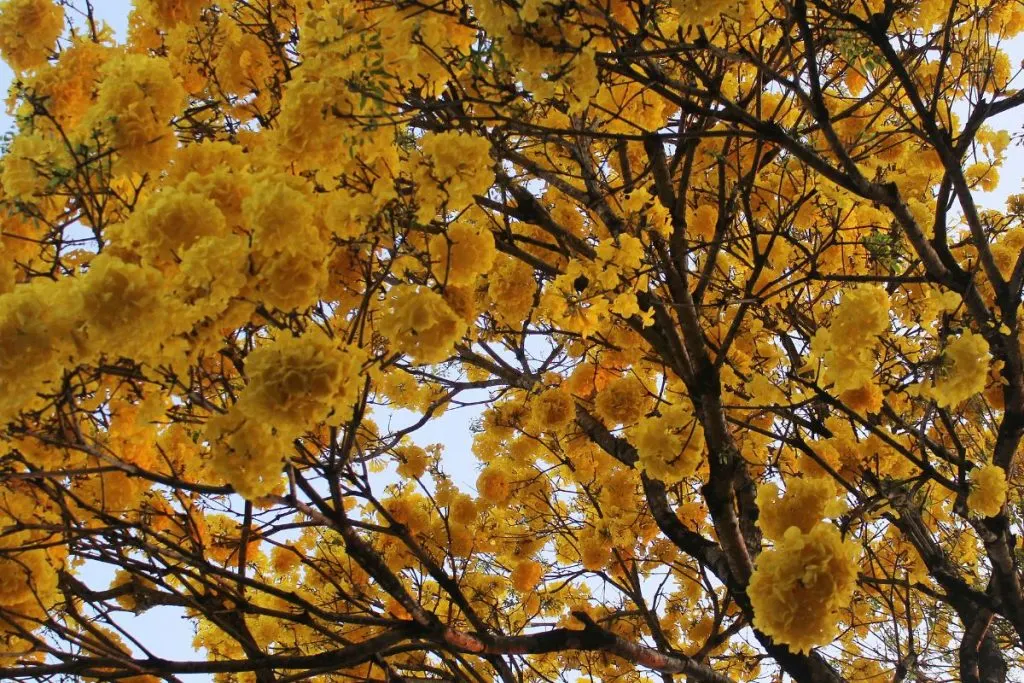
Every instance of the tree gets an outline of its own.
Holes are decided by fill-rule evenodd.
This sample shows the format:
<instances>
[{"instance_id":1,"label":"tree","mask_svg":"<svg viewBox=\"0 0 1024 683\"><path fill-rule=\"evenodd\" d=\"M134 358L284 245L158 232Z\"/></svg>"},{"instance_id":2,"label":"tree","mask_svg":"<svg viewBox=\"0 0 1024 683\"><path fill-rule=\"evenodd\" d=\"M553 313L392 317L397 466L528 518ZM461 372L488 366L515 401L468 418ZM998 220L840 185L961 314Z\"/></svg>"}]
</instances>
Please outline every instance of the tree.
<instances>
[{"instance_id":1,"label":"tree","mask_svg":"<svg viewBox=\"0 0 1024 683\"><path fill-rule=\"evenodd\" d=\"M137 0L126 42L117 43L86 1L0 0L0 53L17 75L8 105L18 124L0 162L0 677L10 680L170 681L191 672L226 681L753 681L1011 681L1024 674L1024 611L1020 443L1024 427L1024 362L1020 345L1024 252L1024 195L1012 195L1001 210L984 205L1015 140L997 118L1023 105L1007 43L1024 28L1024 7L1010 0L438 0ZM153 655L132 633L132 615L151 608L186 615L196 627L194 660L173 661ZM472 454L433 426L441 417L472 432Z\"/></svg>"}]
</instances>

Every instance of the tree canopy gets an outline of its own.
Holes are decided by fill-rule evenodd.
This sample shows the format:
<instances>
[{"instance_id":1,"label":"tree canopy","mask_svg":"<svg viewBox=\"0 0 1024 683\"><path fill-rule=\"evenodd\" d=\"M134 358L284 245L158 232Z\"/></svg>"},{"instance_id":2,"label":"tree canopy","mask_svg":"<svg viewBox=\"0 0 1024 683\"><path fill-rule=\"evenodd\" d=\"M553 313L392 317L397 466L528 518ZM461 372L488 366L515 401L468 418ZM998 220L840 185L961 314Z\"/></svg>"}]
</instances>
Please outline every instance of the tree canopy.
<instances>
[{"instance_id":1,"label":"tree canopy","mask_svg":"<svg viewBox=\"0 0 1024 683\"><path fill-rule=\"evenodd\" d=\"M946 681L1000 683L1024 676L1024 481L1018 456L1024 431L1024 368L1020 319L1024 281L1024 194L995 207L986 198L1020 141L999 119L1024 103L1009 41L1024 29L1024 4L1008 0L136 0L126 37L117 40L87 1L0 0L0 54L17 75L7 103L16 123L0 161L0 679L158 682L197 672L221 681L695 682L792 681L803 683ZM196 656L180 661L155 655L133 631L133 615L154 609L191 621ZM472 447L460 448L450 425L463 425Z\"/></svg>"}]
</instances>

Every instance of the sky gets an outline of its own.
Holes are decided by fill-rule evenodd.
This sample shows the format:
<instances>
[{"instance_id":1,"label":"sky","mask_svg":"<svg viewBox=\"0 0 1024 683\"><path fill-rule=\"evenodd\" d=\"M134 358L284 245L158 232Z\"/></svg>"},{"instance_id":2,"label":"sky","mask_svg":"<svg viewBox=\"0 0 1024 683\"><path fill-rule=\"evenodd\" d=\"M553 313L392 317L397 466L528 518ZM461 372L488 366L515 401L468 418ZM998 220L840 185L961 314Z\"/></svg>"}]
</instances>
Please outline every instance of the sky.
<instances>
[{"instance_id":1,"label":"sky","mask_svg":"<svg viewBox=\"0 0 1024 683\"><path fill-rule=\"evenodd\" d=\"M122 622L131 629L133 635L155 655L171 659L186 660L202 657L191 649L193 633L191 625L182 618L181 611L171 608L157 608L136 616L127 616ZM470 452L471 440L469 424L475 413L470 410L449 411L416 434L416 442L423 446L437 442L446 444L446 454L443 460L447 469L461 488L473 488L477 474L476 460ZM1001 171L1000 183L993 192L980 194L979 203L984 207L1001 208L1009 194L1021 192L1024 175L1024 150L1015 146L1009 150L1009 159ZM128 13L131 6L130 0L93 0L96 18L106 22L114 29L118 39L123 40L126 34ZM1012 133L1020 133L1024 128L1024 112L1021 108L992 121L994 127L1007 129ZM88 566L82 570L87 583L101 589L112 574L103 568ZM0 92L6 93L13 80L13 73L0 61ZM1019 37L1008 49L1017 62L1024 54L1024 37ZM0 109L0 134L13 130L14 124L10 116ZM181 676L181 680L197 683L211 680L210 675ZM409 415L395 414L393 426L397 427L409 420ZM382 486L391 478L385 475L379 480ZM1024 86L1024 77L1018 76L1017 82Z\"/></svg>"}]
</instances>

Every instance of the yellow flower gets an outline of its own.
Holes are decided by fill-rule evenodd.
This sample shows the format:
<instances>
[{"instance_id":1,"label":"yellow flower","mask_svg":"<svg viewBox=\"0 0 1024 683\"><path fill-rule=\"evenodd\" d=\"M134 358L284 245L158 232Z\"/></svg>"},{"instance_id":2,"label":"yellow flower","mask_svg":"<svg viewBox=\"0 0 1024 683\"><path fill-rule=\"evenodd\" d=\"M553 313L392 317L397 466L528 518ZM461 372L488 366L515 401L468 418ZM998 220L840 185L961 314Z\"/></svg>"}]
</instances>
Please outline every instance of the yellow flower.
<instances>
[{"instance_id":1,"label":"yellow flower","mask_svg":"<svg viewBox=\"0 0 1024 683\"><path fill-rule=\"evenodd\" d=\"M610 541L593 529L587 528L579 533L579 549L582 566L589 571L601 571L608 565L612 558L612 549Z\"/></svg>"},{"instance_id":2,"label":"yellow flower","mask_svg":"<svg viewBox=\"0 0 1024 683\"><path fill-rule=\"evenodd\" d=\"M247 31L242 31L236 22L219 22L218 27L224 25L225 40L221 45L215 63L215 68L218 81L227 92L242 94L263 89L266 82L273 76L273 67L267 45L255 35Z\"/></svg>"},{"instance_id":3,"label":"yellow flower","mask_svg":"<svg viewBox=\"0 0 1024 683\"><path fill-rule=\"evenodd\" d=\"M1002 467L992 464L987 464L974 470L971 475L971 489L966 502L970 511L981 516L988 517L997 515L1006 501L1008 487L1005 472Z\"/></svg>"},{"instance_id":4,"label":"yellow flower","mask_svg":"<svg viewBox=\"0 0 1024 683\"><path fill-rule=\"evenodd\" d=\"M284 459L291 449L291 438L276 431L268 423L247 418L237 409L226 414L214 416L206 425L206 436L211 444L213 470L230 483L241 496L251 500L267 495L280 486Z\"/></svg>"},{"instance_id":5,"label":"yellow flower","mask_svg":"<svg viewBox=\"0 0 1024 683\"><path fill-rule=\"evenodd\" d=\"M572 396L565 388L560 387L544 391L531 402L530 423L536 430L543 432L558 432L573 422L575 418L575 402Z\"/></svg>"},{"instance_id":6,"label":"yellow flower","mask_svg":"<svg viewBox=\"0 0 1024 683\"><path fill-rule=\"evenodd\" d=\"M198 20L203 8L211 4L211 0L137 0L136 5L137 9L150 21L161 28L165 29L170 28L180 22L192 23Z\"/></svg>"},{"instance_id":7,"label":"yellow flower","mask_svg":"<svg viewBox=\"0 0 1024 683\"><path fill-rule=\"evenodd\" d=\"M870 386L876 367L874 350L877 345L877 337L889 328L889 298L884 288L872 285L858 287L846 292L838 306L834 309L830 326L819 330L812 341L812 353L824 361L823 382L832 384L837 393L855 390L863 391L862 407L874 407L874 399Z\"/></svg>"},{"instance_id":8,"label":"yellow flower","mask_svg":"<svg viewBox=\"0 0 1024 683\"><path fill-rule=\"evenodd\" d=\"M449 507L449 512L450 518L454 523L462 525L468 525L475 521L477 516L477 509L475 501L469 496L465 494L458 494Z\"/></svg>"},{"instance_id":9,"label":"yellow flower","mask_svg":"<svg viewBox=\"0 0 1024 683\"><path fill-rule=\"evenodd\" d=\"M962 335L949 343L943 356L943 366L930 392L940 407L951 407L984 390L988 375L988 369L991 358L988 344L982 336L967 329Z\"/></svg>"},{"instance_id":10,"label":"yellow flower","mask_svg":"<svg viewBox=\"0 0 1024 683\"><path fill-rule=\"evenodd\" d=\"M75 280L81 297L81 320L87 332L89 347L94 352L116 349L122 355L141 359L148 354L155 351L175 333L187 327L190 322L182 317L183 308L167 296L166 280L159 270L146 265L137 265L104 253L93 258L85 276Z\"/></svg>"},{"instance_id":11,"label":"yellow flower","mask_svg":"<svg viewBox=\"0 0 1024 683\"><path fill-rule=\"evenodd\" d=\"M847 390L841 393L839 397L843 404L855 411L862 413L876 413L880 410L884 398L880 387L874 381L868 381L859 387Z\"/></svg>"},{"instance_id":12,"label":"yellow flower","mask_svg":"<svg viewBox=\"0 0 1024 683\"><path fill-rule=\"evenodd\" d=\"M13 198L29 201L36 196L45 194L52 172L63 165L61 151L53 139L37 134L23 133L16 136L11 143L7 153L2 159L2 175L0 175L4 190Z\"/></svg>"},{"instance_id":13,"label":"yellow flower","mask_svg":"<svg viewBox=\"0 0 1024 683\"><path fill-rule=\"evenodd\" d=\"M788 481L785 494L780 500L778 487L771 482L759 486L756 499L759 511L758 524L768 539L775 541L781 540L789 528L796 527L803 533L807 533L825 517L834 516L843 512L845 505L838 496L835 485L830 478L816 477L812 478L793 478Z\"/></svg>"},{"instance_id":14,"label":"yellow flower","mask_svg":"<svg viewBox=\"0 0 1024 683\"><path fill-rule=\"evenodd\" d=\"M478 275L489 272L493 265L497 253L494 244L493 237L488 229L476 227L465 222L459 222L449 227L447 233L435 235L430 241L431 255L436 261L433 271L438 281L450 285L471 285Z\"/></svg>"},{"instance_id":15,"label":"yellow flower","mask_svg":"<svg viewBox=\"0 0 1024 683\"><path fill-rule=\"evenodd\" d=\"M64 9L51 0L4 0L0 5L0 54L14 71L23 71L39 65L47 59L63 29Z\"/></svg>"},{"instance_id":16,"label":"yellow flower","mask_svg":"<svg viewBox=\"0 0 1024 683\"><path fill-rule=\"evenodd\" d=\"M422 223L428 221L443 202L449 210L459 210L474 202L474 196L485 193L494 180L490 155L490 143L486 138L453 132L425 134L420 141L423 160L430 163L417 166L414 172L414 179L417 183L422 205L420 219Z\"/></svg>"},{"instance_id":17,"label":"yellow flower","mask_svg":"<svg viewBox=\"0 0 1024 683\"><path fill-rule=\"evenodd\" d=\"M491 313L503 324L519 328L528 317L533 304L536 287L533 269L524 262L507 256L503 254L499 254L487 279L488 289L488 298L492 304Z\"/></svg>"},{"instance_id":18,"label":"yellow flower","mask_svg":"<svg viewBox=\"0 0 1024 683\"><path fill-rule=\"evenodd\" d=\"M640 466L652 477L670 483L677 482L694 474L700 462L705 445L703 428L686 409L679 405L662 409L662 415L642 418L630 434L630 440L636 448Z\"/></svg>"},{"instance_id":19,"label":"yellow flower","mask_svg":"<svg viewBox=\"0 0 1024 683\"><path fill-rule=\"evenodd\" d=\"M390 291L390 307L380 325L380 332L394 343L397 350L408 355L419 363L437 363L447 359L453 352L455 344L466 330L466 324L451 308L441 295L426 288L401 284Z\"/></svg>"},{"instance_id":20,"label":"yellow flower","mask_svg":"<svg viewBox=\"0 0 1024 683\"><path fill-rule=\"evenodd\" d=\"M537 586L541 579L543 574L543 567L539 562L532 560L523 560L516 565L511 574L510 578L514 587L520 592L524 593L532 590Z\"/></svg>"},{"instance_id":21,"label":"yellow flower","mask_svg":"<svg viewBox=\"0 0 1024 683\"><path fill-rule=\"evenodd\" d=\"M313 218L313 201L302 179L286 174L274 174L260 179L252 185L251 193L241 204L247 228L252 231L254 249L267 255L283 251L299 249L308 250L318 248L320 239Z\"/></svg>"},{"instance_id":22,"label":"yellow flower","mask_svg":"<svg viewBox=\"0 0 1024 683\"><path fill-rule=\"evenodd\" d=\"M68 130L75 128L91 104L97 82L100 77L100 68L111 55L115 53L114 48L86 39L78 38L67 48L62 50L56 63L49 68L40 68L27 84L37 95L45 99L46 111ZM39 116L34 121L39 126Z\"/></svg>"},{"instance_id":23,"label":"yellow flower","mask_svg":"<svg viewBox=\"0 0 1024 683\"><path fill-rule=\"evenodd\" d=\"M595 250L598 258L612 265L628 270L634 270L640 267L644 255L643 244L639 239L627 234L621 234L618 239L610 238L602 241Z\"/></svg>"},{"instance_id":24,"label":"yellow flower","mask_svg":"<svg viewBox=\"0 0 1024 683\"><path fill-rule=\"evenodd\" d=\"M221 312L233 297L239 294L246 285L249 252L244 238L234 235L222 237L203 237L182 252L180 266L172 285L176 296L203 313L193 316L199 318L206 314L212 315Z\"/></svg>"},{"instance_id":25,"label":"yellow flower","mask_svg":"<svg viewBox=\"0 0 1024 683\"><path fill-rule=\"evenodd\" d=\"M257 285L260 298L270 307L285 311L298 309L303 310L316 303L324 290L327 277L327 262L321 253L294 248L290 248L258 259L259 279Z\"/></svg>"},{"instance_id":26,"label":"yellow flower","mask_svg":"<svg viewBox=\"0 0 1024 683\"><path fill-rule=\"evenodd\" d=\"M280 575L287 574L300 565L303 559L302 553L290 544L286 544L279 546L274 546L271 551L270 555L272 568Z\"/></svg>"},{"instance_id":27,"label":"yellow flower","mask_svg":"<svg viewBox=\"0 0 1024 683\"><path fill-rule=\"evenodd\" d=\"M511 485L510 474L505 466L500 463L490 463L477 478L477 489L481 497L488 502L494 504L503 504L508 500L511 494Z\"/></svg>"},{"instance_id":28,"label":"yellow flower","mask_svg":"<svg viewBox=\"0 0 1024 683\"><path fill-rule=\"evenodd\" d=\"M358 349L349 348L315 329L296 337L289 335L253 351L246 360L246 370L250 381L238 403L238 409L251 419L277 425L296 435L333 415L342 423L349 419L350 405L356 394L363 355Z\"/></svg>"},{"instance_id":29,"label":"yellow flower","mask_svg":"<svg viewBox=\"0 0 1024 683\"><path fill-rule=\"evenodd\" d=\"M173 74L167 59L129 53L110 60L100 70L102 78L95 103L85 118L92 128L105 132L109 142L119 153L118 172L124 173L156 171L165 164L174 152L176 142L170 123L185 102L185 91Z\"/></svg>"},{"instance_id":30,"label":"yellow flower","mask_svg":"<svg viewBox=\"0 0 1024 683\"><path fill-rule=\"evenodd\" d=\"M642 383L634 375L630 374L610 382L607 387L598 393L595 402L595 408L597 415L607 422L613 425L621 424L626 425L635 423L646 411L648 393Z\"/></svg>"},{"instance_id":31,"label":"yellow flower","mask_svg":"<svg viewBox=\"0 0 1024 683\"><path fill-rule=\"evenodd\" d=\"M427 452L422 448L414 444L409 444L396 447L395 452L401 460L401 464L397 467L397 473L401 476L414 479L422 477L426 470L429 461Z\"/></svg>"},{"instance_id":32,"label":"yellow flower","mask_svg":"<svg viewBox=\"0 0 1024 683\"><path fill-rule=\"evenodd\" d=\"M184 250L203 237L221 235L227 230L223 214L212 200L197 194L171 188L153 195L133 213L128 222L111 228L106 234L112 243L137 250L150 264L159 267L174 263Z\"/></svg>"},{"instance_id":33,"label":"yellow flower","mask_svg":"<svg viewBox=\"0 0 1024 683\"><path fill-rule=\"evenodd\" d=\"M724 15L736 16L746 5L745 0L673 0L673 7L679 12L681 23L698 25L711 23L717 21Z\"/></svg>"},{"instance_id":34,"label":"yellow flower","mask_svg":"<svg viewBox=\"0 0 1024 683\"><path fill-rule=\"evenodd\" d=\"M819 522L806 534L797 526L791 526L774 548L761 553L747 590L754 612L754 625L777 642L785 644L794 652L809 652L812 648L832 641L838 632L839 611L849 606L857 582L857 546L849 541L843 541L837 528L827 523Z\"/></svg>"}]
</instances>

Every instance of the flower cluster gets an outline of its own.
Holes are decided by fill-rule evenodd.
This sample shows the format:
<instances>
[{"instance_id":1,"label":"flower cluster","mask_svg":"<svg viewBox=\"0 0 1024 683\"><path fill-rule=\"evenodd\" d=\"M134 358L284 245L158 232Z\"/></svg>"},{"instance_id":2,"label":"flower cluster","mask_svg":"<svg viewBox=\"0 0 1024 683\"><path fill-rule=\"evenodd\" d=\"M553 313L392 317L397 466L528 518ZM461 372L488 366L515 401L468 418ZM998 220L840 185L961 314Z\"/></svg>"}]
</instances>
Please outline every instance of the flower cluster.
<instances>
[{"instance_id":1,"label":"flower cluster","mask_svg":"<svg viewBox=\"0 0 1024 683\"><path fill-rule=\"evenodd\" d=\"M173 117L179 113L185 98L185 91L173 74L167 60L138 54L123 54L107 62L100 70L101 80L94 104L86 118L91 127L104 132L119 155L119 169L121 173L143 173L161 168L174 152L176 140L170 124Z\"/></svg>"},{"instance_id":2,"label":"flower cluster","mask_svg":"<svg viewBox=\"0 0 1024 683\"><path fill-rule=\"evenodd\" d=\"M36 627L37 620L45 619L49 610L62 599L58 584L58 572L65 568L66 547L51 543L46 528L60 519L53 507L31 492L29 487L7 483L0 491L0 527L6 530L0 540L0 608L8 615L0 625L0 663L9 667L24 654L32 651L32 644L24 635Z\"/></svg>"},{"instance_id":3,"label":"flower cluster","mask_svg":"<svg viewBox=\"0 0 1024 683\"><path fill-rule=\"evenodd\" d=\"M15 71L23 71L37 66L48 58L63 28L64 9L52 0L4 0L0 5L0 55Z\"/></svg>"},{"instance_id":4,"label":"flower cluster","mask_svg":"<svg viewBox=\"0 0 1024 683\"><path fill-rule=\"evenodd\" d=\"M397 468L397 473L404 477L415 479L423 476L427 468L429 461L429 456L426 450L412 443L398 446L394 451L402 463Z\"/></svg>"},{"instance_id":5,"label":"flower cluster","mask_svg":"<svg viewBox=\"0 0 1024 683\"><path fill-rule=\"evenodd\" d=\"M214 470L225 480L230 483L237 493L250 500L257 499L272 492L280 486L283 463L292 447L289 439L270 424L249 418L241 411L233 410L225 414L216 416L207 422L205 432L207 438L212 445Z\"/></svg>"},{"instance_id":6,"label":"flower cluster","mask_svg":"<svg viewBox=\"0 0 1024 683\"><path fill-rule=\"evenodd\" d=\"M544 568L540 563L534 560L527 559L520 562L515 566L510 576L513 585L519 592L524 593L533 590L540 582L543 576Z\"/></svg>"},{"instance_id":7,"label":"flower cluster","mask_svg":"<svg viewBox=\"0 0 1024 683\"><path fill-rule=\"evenodd\" d=\"M674 405L660 409L661 415L642 418L630 432L630 440L636 448L640 466L651 476L669 483L674 483L694 474L705 449L703 428L685 405Z\"/></svg>"},{"instance_id":8,"label":"flower cluster","mask_svg":"<svg viewBox=\"0 0 1024 683\"><path fill-rule=\"evenodd\" d=\"M782 539L789 528L796 527L803 533L807 533L825 517L833 517L845 511L845 504L838 496L833 479L826 477L808 477L804 478L793 478L788 481L784 497L780 498L778 487L772 483L767 483L758 487L756 502L759 510L758 525L769 540L778 541Z\"/></svg>"},{"instance_id":9,"label":"flower cluster","mask_svg":"<svg viewBox=\"0 0 1024 683\"><path fill-rule=\"evenodd\" d=\"M311 330L299 336L286 336L254 350L245 361L249 384L236 406L244 415L258 422L273 423L281 429L296 434L336 413L341 423L348 419L346 412L356 394L363 356L359 350L347 347L317 331Z\"/></svg>"},{"instance_id":10,"label":"flower cluster","mask_svg":"<svg viewBox=\"0 0 1024 683\"><path fill-rule=\"evenodd\" d=\"M610 425L630 425L638 421L644 414L649 401L649 394L643 383L631 373L612 381L598 394L595 400L595 411L598 416Z\"/></svg>"},{"instance_id":11,"label":"flower cluster","mask_svg":"<svg viewBox=\"0 0 1024 683\"><path fill-rule=\"evenodd\" d=\"M442 296L426 288L407 285L402 285L391 290L389 300L390 305L387 313L380 323L380 332L394 344L397 350L422 363L436 363L445 360L451 353L455 344L465 331L466 325L452 309Z\"/></svg>"},{"instance_id":12,"label":"flower cluster","mask_svg":"<svg viewBox=\"0 0 1024 683\"><path fill-rule=\"evenodd\" d=\"M943 358L943 364L930 392L940 407L953 407L983 390L987 382L990 357L988 342L982 336L967 329L961 336L948 343Z\"/></svg>"},{"instance_id":13,"label":"flower cluster","mask_svg":"<svg viewBox=\"0 0 1024 683\"><path fill-rule=\"evenodd\" d=\"M498 462L492 462L482 471L477 480L477 489L481 497L489 503L501 505L508 500L512 491L512 484L511 473L506 463Z\"/></svg>"},{"instance_id":14,"label":"flower cluster","mask_svg":"<svg viewBox=\"0 0 1024 683\"><path fill-rule=\"evenodd\" d=\"M997 465L987 464L973 471L971 475L971 488L967 498L967 506L970 511L984 517L989 517L997 515L1006 501L1008 485L1005 471Z\"/></svg>"},{"instance_id":15,"label":"flower cluster","mask_svg":"<svg viewBox=\"0 0 1024 683\"><path fill-rule=\"evenodd\" d=\"M462 286L472 284L480 274L489 272L493 265L497 254L494 244L494 240L489 230L475 226L465 221L459 221L449 227L446 233L434 236L430 241L431 253L436 262L434 273L439 282L449 285Z\"/></svg>"},{"instance_id":16,"label":"flower cluster","mask_svg":"<svg viewBox=\"0 0 1024 683\"><path fill-rule=\"evenodd\" d=\"M412 176L417 185L420 207L417 217L419 221L425 223L433 219L443 205L450 211L461 210L474 202L474 196L485 193L494 180L490 155L490 145L486 138L451 132L426 134L420 141L422 152L419 162L412 168Z\"/></svg>"},{"instance_id":17,"label":"flower cluster","mask_svg":"<svg viewBox=\"0 0 1024 683\"><path fill-rule=\"evenodd\" d=\"M877 286L861 286L846 292L838 306L834 309L830 327L819 330L812 341L812 353L823 360L822 382L832 384L836 393L855 402L858 408L867 412L875 412L881 407L882 396L873 379L876 367L875 351L878 336L888 330L890 325L888 296L884 288Z\"/></svg>"},{"instance_id":18,"label":"flower cluster","mask_svg":"<svg viewBox=\"0 0 1024 683\"><path fill-rule=\"evenodd\" d=\"M813 647L830 642L838 632L839 611L850 605L857 579L857 545L843 540L838 529L831 524L819 522L806 533L797 526L790 526L772 549L761 552L747 590L754 612L754 625L777 642L785 644L794 652L809 652Z\"/></svg>"},{"instance_id":19,"label":"flower cluster","mask_svg":"<svg viewBox=\"0 0 1024 683\"><path fill-rule=\"evenodd\" d=\"M530 420L531 426L541 432L558 432L575 420L575 402L573 397L566 388L560 387L545 390L530 403Z\"/></svg>"},{"instance_id":20,"label":"flower cluster","mask_svg":"<svg viewBox=\"0 0 1024 683\"><path fill-rule=\"evenodd\" d=\"M243 200L242 209L247 228L252 231L253 259L258 276L257 288L261 297L268 305L282 310L305 309L315 303L327 279L327 248L313 218L312 200L302 179L285 174L273 174L254 182L250 195Z\"/></svg>"}]
</instances>

